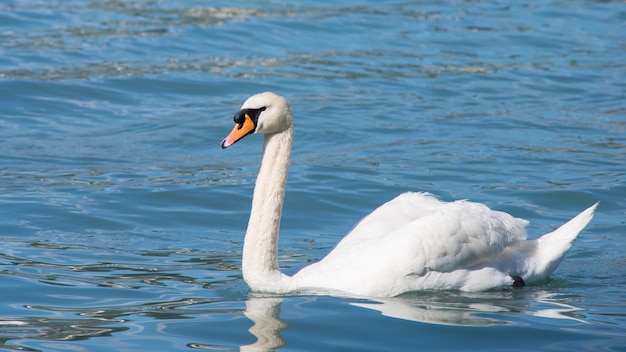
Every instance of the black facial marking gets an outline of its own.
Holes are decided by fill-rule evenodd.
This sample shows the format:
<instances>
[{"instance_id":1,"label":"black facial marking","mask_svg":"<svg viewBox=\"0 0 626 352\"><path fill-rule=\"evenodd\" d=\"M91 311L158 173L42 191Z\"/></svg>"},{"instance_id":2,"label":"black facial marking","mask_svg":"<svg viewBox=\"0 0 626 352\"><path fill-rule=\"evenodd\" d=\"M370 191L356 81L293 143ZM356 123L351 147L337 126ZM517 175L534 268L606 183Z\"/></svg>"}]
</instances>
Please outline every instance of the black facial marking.
<instances>
[{"instance_id":1,"label":"black facial marking","mask_svg":"<svg viewBox=\"0 0 626 352\"><path fill-rule=\"evenodd\" d=\"M258 109L244 109L240 110L235 114L233 119L236 124L238 124L238 129L241 129L244 124L246 114L250 117L256 127L258 120L258 118L261 112L266 110L266 107L262 107Z\"/></svg>"}]
</instances>

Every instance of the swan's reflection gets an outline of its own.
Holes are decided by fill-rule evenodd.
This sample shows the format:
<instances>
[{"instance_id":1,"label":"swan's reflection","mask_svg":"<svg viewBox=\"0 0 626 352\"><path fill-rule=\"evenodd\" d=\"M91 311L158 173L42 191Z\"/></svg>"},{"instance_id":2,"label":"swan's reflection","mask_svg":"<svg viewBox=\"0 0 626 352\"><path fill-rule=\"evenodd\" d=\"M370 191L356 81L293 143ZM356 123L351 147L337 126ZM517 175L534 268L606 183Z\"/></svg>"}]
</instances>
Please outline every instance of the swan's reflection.
<instances>
[{"instance_id":1,"label":"swan's reflection","mask_svg":"<svg viewBox=\"0 0 626 352\"><path fill-rule=\"evenodd\" d=\"M440 304L426 304L420 303L416 304L412 299L400 298L394 299L382 299L372 300L373 303L351 303L351 305L378 311L385 316L400 319L440 325L463 326L484 326L505 324L503 320L482 316L477 312L490 313L496 313L506 311L502 308L497 306L482 303L469 305L465 307L460 307L448 306Z\"/></svg>"},{"instance_id":2,"label":"swan's reflection","mask_svg":"<svg viewBox=\"0 0 626 352\"><path fill-rule=\"evenodd\" d=\"M517 298L514 293L476 293L472 294L455 292L441 293L420 293L391 298L362 299L357 302L347 302L353 306L379 311L383 316L423 323L454 326L485 326L513 324L516 319L506 318L523 314L550 319L564 319L587 323L580 313L583 309L553 298L555 293L539 291ZM288 344L280 334L289 324L279 317L284 297L252 297L246 303L246 309L244 313L254 324L249 330L257 339L255 343L241 347L241 351L269 351L277 349Z\"/></svg>"},{"instance_id":3,"label":"swan's reflection","mask_svg":"<svg viewBox=\"0 0 626 352\"><path fill-rule=\"evenodd\" d=\"M243 314L252 321L254 325L248 330L258 339L255 343L248 345L241 346L240 351L270 351L285 346L286 342L280 334L282 330L286 328L288 324L279 318L280 309L283 298L277 297L252 297L246 301L246 309Z\"/></svg>"},{"instance_id":4,"label":"swan's reflection","mask_svg":"<svg viewBox=\"0 0 626 352\"><path fill-rule=\"evenodd\" d=\"M565 303L559 302L551 298L552 294L547 292L537 292L530 297L526 297L521 302L511 297L501 296L496 298L490 295L481 296L476 294L460 294L459 302L450 302L442 299L438 296L410 295L393 298L374 299L367 303L349 303L354 306L379 311L382 315L394 318L432 324L456 326L485 326L511 324L511 320L505 319L513 314L526 314L539 317L554 319L566 319L585 322L577 317L575 313L583 309Z\"/></svg>"}]
</instances>

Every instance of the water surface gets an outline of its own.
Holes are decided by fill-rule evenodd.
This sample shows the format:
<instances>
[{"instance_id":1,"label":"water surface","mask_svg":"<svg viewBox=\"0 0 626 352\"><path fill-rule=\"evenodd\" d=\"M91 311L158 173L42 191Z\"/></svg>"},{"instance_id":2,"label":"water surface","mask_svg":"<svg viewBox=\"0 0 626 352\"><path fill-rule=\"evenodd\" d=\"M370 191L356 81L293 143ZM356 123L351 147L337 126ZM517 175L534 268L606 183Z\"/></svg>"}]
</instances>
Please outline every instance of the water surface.
<instances>
[{"instance_id":1,"label":"water surface","mask_svg":"<svg viewBox=\"0 0 626 352\"><path fill-rule=\"evenodd\" d=\"M626 138L625 3L608 1L517 3L490 1L405 2L332 1L78 1L46 2L23 0L0 3L0 298L0 348L33 351L239 350L252 348L317 351L448 350L626 351ZM291 99L296 120L295 141L281 232L280 263L287 270L321 258L360 219L378 205L407 190L432 192L445 200L469 199L529 220L531 238L548 232L596 201L602 201L597 214L550 280L518 290L506 288L477 293L419 292L385 300L307 295L268 297L251 294L241 279L241 245L263 142L255 136L223 152L218 145L232 127L232 116L248 95L270 89Z\"/></svg>"}]
</instances>

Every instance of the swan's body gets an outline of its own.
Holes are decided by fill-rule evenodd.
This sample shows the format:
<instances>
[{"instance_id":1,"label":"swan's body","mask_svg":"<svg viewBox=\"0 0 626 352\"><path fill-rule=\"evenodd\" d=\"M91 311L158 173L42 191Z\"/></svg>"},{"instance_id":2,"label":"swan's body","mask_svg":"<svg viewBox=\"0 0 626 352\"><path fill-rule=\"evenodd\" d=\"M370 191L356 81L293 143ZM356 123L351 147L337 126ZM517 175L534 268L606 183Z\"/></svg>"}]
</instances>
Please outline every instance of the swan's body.
<instances>
[{"instance_id":1,"label":"swan's body","mask_svg":"<svg viewBox=\"0 0 626 352\"><path fill-rule=\"evenodd\" d=\"M552 273L592 217L597 203L556 230L535 240L527 240L525 228L527 221L515 218L503 212L493 211L481 204L465 201L443 202L428 193L405 193L384 204L362 220L325 258L302 269L291 277L278 271L278 236L293 134L293 119L288 102L283 97L267 92L250 97L235 116L236 126L221 144L224 149L249 134L260 133L265 135L264 152L254 192L250 217L244 241L242 268L244 280L253 291L284 293L300 291L339 291L344 293L367 296L393 296L409 291L429 289L456 289L473 291L508 285L520 286L527 282L544 279Z\"/></svg>"}]
</instances>

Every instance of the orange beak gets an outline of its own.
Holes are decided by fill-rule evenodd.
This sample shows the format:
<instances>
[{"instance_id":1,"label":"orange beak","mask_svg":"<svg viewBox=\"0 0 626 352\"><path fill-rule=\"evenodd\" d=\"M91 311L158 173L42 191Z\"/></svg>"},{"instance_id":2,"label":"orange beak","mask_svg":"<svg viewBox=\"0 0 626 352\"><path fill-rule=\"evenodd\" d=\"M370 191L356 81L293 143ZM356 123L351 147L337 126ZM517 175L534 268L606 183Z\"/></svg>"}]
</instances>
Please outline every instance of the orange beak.
<instances>
[{"instance_id":1,"label":"orange beak","mask_svg":"<svg viewBox=\"0 0 626 352\"><path fill-rule=\"evenodd\" d=\"M246 113L244 116L244 121L241 123L237 123L233 129L223 141L222 140L221 147L226 148L232 145L241 139L249 134L253 133L256 127L256 126L250 115Z\"/></svg>"}]
</instances>

